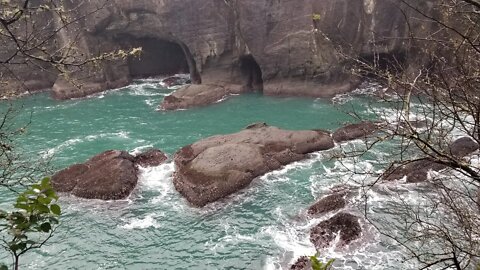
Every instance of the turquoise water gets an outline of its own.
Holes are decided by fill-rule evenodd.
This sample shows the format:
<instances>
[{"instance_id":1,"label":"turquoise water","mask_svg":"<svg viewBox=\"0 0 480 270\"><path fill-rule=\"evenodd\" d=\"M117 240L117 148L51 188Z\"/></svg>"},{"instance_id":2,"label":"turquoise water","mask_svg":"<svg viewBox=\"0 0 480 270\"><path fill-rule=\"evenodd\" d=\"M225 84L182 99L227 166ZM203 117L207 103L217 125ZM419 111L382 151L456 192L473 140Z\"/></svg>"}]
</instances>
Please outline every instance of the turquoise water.
<instances>
[{"instance_id":1,"label":"turquoise water","mask_svg":"<svg viewBox=\"0 0 480 270\"><path fill-rule=\"evenodd\" d=\"M200 209L191 207L175 190L171 182L171 175L174 169L172 162L142 172L138 187L128 200L113 202L89 201L67 196L60 198L64 213L61 225L46 247L24 256L22 263L25 269L288 269L288 265L300 255L312 255L316 252L308 239L308 230L320 220L307 220L303 211L331 186L346 182L349 176L341 170L341 164L330 158L338 149L313 154L310 159L293 164L255 180L249 188L224 200ZM157 147L170 155L183 146L212 135L236 132L254 122L262 122L288 129L334 129L353 119L343 112L353 110L365 115L369 114L366 98L351 98L339 105L334 105L332 101L297 98L276 98L253 94L237 96L211 106L184 111L166 112L156 111L157 106L170 90L160 88L153 82L145 82L89 98L62 102L51 100L46 93L15 100L16 105L23 105L22 113L16 121L22 123L32 118L25 137L20 138L19 144L27 156L49 159L54 168L59 169L88 158L107 149L121 149L136 153L146 148ZM405 269L396 250L364 223L365 234L361 246L340 250L330 250L325 256L337 258L337 264L347 269ZM380 158L382 152L364 157L365 164ZM4 202L12 198L4 192L0 196ZM379 205L374 211L381 212L383 206Z\"/></svg>"}]
</instances>

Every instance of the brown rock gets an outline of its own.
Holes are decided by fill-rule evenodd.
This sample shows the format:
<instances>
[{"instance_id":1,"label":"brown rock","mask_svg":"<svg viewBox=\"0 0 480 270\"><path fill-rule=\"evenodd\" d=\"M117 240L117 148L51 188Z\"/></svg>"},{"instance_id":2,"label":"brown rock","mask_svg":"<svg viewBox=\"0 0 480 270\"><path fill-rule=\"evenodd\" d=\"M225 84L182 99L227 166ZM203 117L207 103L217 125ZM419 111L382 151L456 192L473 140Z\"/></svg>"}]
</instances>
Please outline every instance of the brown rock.
<instances>
[{"instance_id":1,"label":"brown rock","mask_svg":"<svg viewBox=\"0 0 480 270\"><path fill-rule=\"evenodd\" d=\"M332 148L334 144L329 134L324 132L308 130L300 131L290 131L268 126L264 126L251 129L246 129L237 133L210 137L183 148L176 153L174 159L176 166L176 170L173 181L176 189L192 204L200 207L236 192L250 184L254 178L292 162L305 158L308 153Z\"/></svg>"},{"instance_id":2,"label":"brown rock","mask_svg":"<svg viewBox=\"0 0 480 270\"><path fill-rule=\"evenodd\" d=\"M290 270L311 270L312 268L311 262L309 257L305 256L301 256L290 268Z\"/></svg>"},{"instance_id":3,"label":"brown rock","mask_svg":"<svg viewBox=\"0 0 480 270\"><path fill-rule=\"evenodd\" d=\"M52 185L55 190L59 192L66 192L79 197L90 199L117 200L126 198L136 186L137 182L137 172L134 163L134 157L123 151L112 150L101 153L82 164L75 164L55 174L52 178Z\"/></svg>"},{"instance_id":4,"label":"brown rock","mask_svg":"<svg viewBox=\"0 0 480 270\"><path fill-rule=\"evenodd\" d=\"M318 250L326 248L330 246L332 242L336 237L337 233L341 234L340 235L340 245L344 246L357 239L361 236L361 227L357 216L344 212L342 212L329 219L320 223L312 228L310 235L310 240L315 246Z\"/></svg>"},{"instance_id":5,"label":"brown rock","mask_svg":"<svg viewBox=\"0 0 480 270\"><path fill-rule=\"evenodd\" d=\"M430 170L435 171L439 171L447 167L446 166L435 162L428 158L424 158L407 163L396 167L392 167L384 173L383 178L384 180L389 181L398 180L406 176L407 178L407 183L415 183L422 182L426 181L428 177L428 173Z\"/></svg>"},{"instance_id":6,"label":"brown rock","mask_svg":"<svg viewBox=\"0 0 480 270\"><path fill-rule=\"evenodd\" d=\"M372 122L368 121L364 121L359 123L347 125L343 127L336 130L332 135L333 139L337 142L341 142L348 141L361 138L365 138L373 133L379 129L376 124Z\"/></svg>"},{"instance_id":7,"label":"brown rock","mask_svg":"<svg viewBox=\"0 0 480 270\"><path fill-rule=\"evenodd\" d=\"M163 101L160 106L160 110L173 110L186 109L203 106L215 103L229 95L225 87L217 85L204 84L202 85L187 85L179 89L170 95L165 97Z\"/></svg>"},{"instance_id":8,"label":"brown rock","mask_svg":"<svg viewBox=\"0 0 480 270\"><path fill-rule=\"evenodd\" d=\"M468 155L479 149L479 144L471 138L469 137L461 137L450 144L449 149L450 154L456 157L463 157Z\"/></svg>"},{"instance_id":9,"label":"brown rock","mask_svg":"<svg viewBox=\"0 0 480 270\"><path fill-rule=\"evenodd\" d=\"M140 154L135 157L135 164L140 166L143 167L151 167L158 166L164 163L168 158L163 152L157 149L151 149L147 151Z\"/></svg>"},{"instance_id":10,"label":"brown rock","mask_svg":"<svg viewBox=\"0 0 480 270\"><path fill-rule=\"evenodd\" d=\"M319 215L338 210L345 207L346 205L346 201L345 197L348 193L344 191L345 192L337 192L333 194L326 196L322 198L308 209L308 214L311 215Z\"/></svg>"}]
</instances>

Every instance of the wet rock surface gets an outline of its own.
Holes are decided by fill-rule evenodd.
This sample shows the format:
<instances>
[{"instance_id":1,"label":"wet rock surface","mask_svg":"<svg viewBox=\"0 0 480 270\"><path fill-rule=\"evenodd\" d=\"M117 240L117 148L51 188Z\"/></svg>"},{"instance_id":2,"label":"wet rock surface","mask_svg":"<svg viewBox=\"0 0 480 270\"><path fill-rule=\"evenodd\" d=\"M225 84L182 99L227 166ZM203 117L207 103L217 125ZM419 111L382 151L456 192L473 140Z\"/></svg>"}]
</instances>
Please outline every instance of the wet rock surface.
<instances>
[{"instance_id":1,"label":"wet rock surface","mask_svg":"<svg viewBox=\"0 0 480 270\"><path fill-rule=\"evenodd\" d=\"M323 197L314 204L313 205L309 207L308 212L309 215L320 215L324 214L344 208L347 204L346 197L348 192L344 191L340 191Z\"/></svg>"},{"instance_id":2,"label":"wet rock surface","mask_svg":"<svg viewBox=\"0 0 480 270\"><path fill-rule=\"evenodd\" d=\"M362 230L359 222L359 218L357 216L344 212L342 212L335 215L331 218L327 220L321 222L317 225L311 229L310 236L310 240L315 246L319 250L329 247L335 239L338 232L340 235L340 239L339 246L344 246L359 238L360 238Z\"/></svg>"},{"instance_id":3,"label":"wet rock surface","mask_svg":"<svg viewBox=\"0 0 480 270\"><path fill-rule=\"evenodd\" d=\"M337 142L343 142L357 139L366 138L373 133L379 129L376 123L369 121L363 121L363 122L352 124L347 125L336 130L332 135L333 139Z\"/></svg>"},{"instance_id":4,"label":"wet rock surface","mask_svg":"<svg viewBox=\"0 0 480 270\"><path fill-rule=\"evenodd\" d=\"M463 157L468 155L474 152L479 149L479 144L471 138L469 137L461 137L450 144L449 149L450 154L456 157Z\"/></svg>"},{"instance_id":5,"label":"wet rock surface","mask_svg":"<svg viewBox=\"0 0 480 270\"><path fill-rule=\"evenodd\" d=\"M146 151L142 153L141 153L135 157L135 164L142 167L151 167L158 166L164 163L168 158L166 154L161 151L157 149L150 149Z\"/></svg>"},{"instance_id":6,"label":"wet rock surface","mask_svg":"<svg viewBox=\"0 0 480 270\"><path fill-rule=\"evenodd\" d=\"M312 265L309 257L305 256L301 256L290 268L290 270L310 270L312 269Z\"/></svg>"},{"instance_id":7,"label":"wet rock surface","mask_svg":"<svg viewBox=\"0 0 480 270\"><path fill-rule=\"evenodd\" d=\"M425 158L409 162L405 164L390 168L383 174L383 179L387 181L392 181L401 179L406 176L406 183L415 183L427 181L429 171L439 171L446 168L446 166L435 162L429 158Z\"/></svg>"},{"instance_id":8,"label":"wet rock surface","mask_svg":"<svg viewBox=\"0 0 480 270\"><path fill-rule=\"evenodd\" d=\"M76 164L58 172L52 177L52 185L55 190L59 192L66 192L79 197L90 199L115 200L127 198L138 182L137 171L134 161L134 157L125 151L111 150L95 156L82 164Z\"/></svg>"},{"instance_id":9,"label":"wet rock surface","mask_svg":"<svg viewBox=\"0 0 480 270\"><path fill-rule=\"evenodd\" d=\"M306 130L300 131L283 130L275 127L261 125L251 127L234 134L214 136L184 147L176 153L174 159L176 166L173 181L176 189L192 204L200 207L236 192L250 184L253 179L266 173L280 168L284 165L306 158L308 153L333 148L334 144L329 133L321 131Z\"/></svg>"},{"instance_id":10,"label":"wet rock surface","mask_svg":"<svg viewBox=\"0 0 480 270\"><path fill-rule=\"evenodd\" d=\"M187 85L181 88L174 92L170 95L165 97L160 106L160 110L172 110L187 109L195 107L199 107L209 105L217 102L225 98L234 93L241 93L240 86L228 85L203 84L201 85Z\"/></svg>"},{"instance_id":11,"label":"wet rock surface","mask_svg":"<svg viewBox=\"0 0 480 270\"><path fill-rule=\"evenodd\" d=\"M142 167L157 166L163 163L167 158L165 154L159 150L155 149L151 149L134 157L125 151L115 150L109 150L95 156L83 163L79 164L75 164L54 174L52 178L52 186L58 192L62 192L69 193L78 197L89 199L116 200L127 198L136 186L138 181L137 170L137 165Z\"/></svg>"}]
</instances>

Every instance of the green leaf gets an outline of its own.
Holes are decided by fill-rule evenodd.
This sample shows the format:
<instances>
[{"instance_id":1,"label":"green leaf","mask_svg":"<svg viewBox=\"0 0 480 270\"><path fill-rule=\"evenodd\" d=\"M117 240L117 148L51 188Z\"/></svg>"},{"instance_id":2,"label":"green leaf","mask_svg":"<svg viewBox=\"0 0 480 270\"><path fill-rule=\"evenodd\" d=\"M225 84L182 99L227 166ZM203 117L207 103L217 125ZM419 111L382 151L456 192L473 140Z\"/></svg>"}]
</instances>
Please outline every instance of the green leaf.
<instances>
[{"instance_id":1,"label":"green leaf","mask_svg":"<svg viewBox=\"0 0 480 270\"><path fill-rule=\"evenodd\" d=\"M7 266L3 264L0 264L0 270L9 270Z\"/></svg>"},{"instance_id":2,"label":"green leaf","mask_svg":"<svg viewBox=\"0 0 480 270\"><path fill-rule=\"evenodd\" d=\"M50 232L51 228L51 224L47 222L46 222L40 225L41 232L42 231L46 233Z\"/></svg>"},{"instance_id":3,"label":"green leaf","mask_svg":"<svg viewBox=\"0 0 480 270\"><path fill-rule=\"evenodd\" d=\"M50 185L50 178L46 177L42 179L41 184L41 185L43 188L44 189L48 188Z\"/></svg>"},{"instance_id":4,"label":"green leaf","mask_svg":"<svg viewBox=\"0 0 480 270\"><path fill-rule=\"evenodd\" d=\"M60 206L56 204L52 204L50 207L51 212L56 215L60 215L61 214L61 210Z\"/></svg>"},{"instance_id":5,"label":"green leaf","mask_svg":"<svg viewBox=\"0 0 480 270\"><path fill-rule=\"evenodd\" d=\"M335 259L330 259L327 263L325 267L326 270L327 270L332 266L335 261Z\"/></svg>"},{"instance_id":6,"label":"green leaf","mask_svg":"<svg viewBox=\"0 0 480 270\"><path fill-rule=\"evenodd\" d=\"M35 206L37 210L41 213L50 213L50 208L49 210L48 206L42 204L38 204Z\"/></svg>"},{"instance_id":7,"label":"green leaf","mask_svg":"<svg viewBox=\"0 0 480 270\"><path fill-rule=\"evenodd\" d=\"M318 260L316 256L311 256L310 259L312 265L312 269L315 270L322 270L322 265L319 260Z\"/></svg>"},{"instance_id":8,"label":"green leaf","mask_svg":"<svg viewBox=\"0 0 480 270\"><path fill-rule=\"evenodd\" d=\"M38 201L41 203L45 205L49 205L51 203L52 199L47 197L40 197L39 196Z\"/></svg>"}]
</instances>

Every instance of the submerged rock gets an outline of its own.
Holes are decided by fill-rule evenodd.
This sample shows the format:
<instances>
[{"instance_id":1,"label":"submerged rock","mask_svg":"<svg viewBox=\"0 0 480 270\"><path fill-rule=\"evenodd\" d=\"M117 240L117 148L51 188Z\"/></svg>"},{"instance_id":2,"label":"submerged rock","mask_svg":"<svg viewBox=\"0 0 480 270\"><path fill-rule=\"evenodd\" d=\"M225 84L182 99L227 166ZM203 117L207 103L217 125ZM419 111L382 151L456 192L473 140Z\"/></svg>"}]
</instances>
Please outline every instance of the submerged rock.
<instances>
[{"instance_id":1,"label":"submerged rock","mask_svg":"<svg viewBox=\"0 0 480 270\"><path fill-rule=\"evenodd\" d=\"M368 121L363 121L363 122L347 125L343 127L336 130L332 135L333 139L338 143L352 140L356 139L365 138L373 133L378 130L376 123Z\"/></svg>"},{"instance_id":2,"label":"submerged rock","mask_svg":"<svg viewBox=\"0 0 480 270\"><path fill-rule=\"evenodd\" d=\"M450 154L456 157L463 157L468 155L474 152L479 149L479 144L471 138L469 137L461 137L450 144L449 149Z\"/></svg>"},{"instance_id":3,"label":"submerged rock","mask_svg":"<svg viewBox=\"0 0 480 270\"><path fill-rule=\"evenodd\" d=\"M340 192L336 192L330 195L326 196L322 198L308 209L308 214L311 215L319 215L338 210L344 208L347 204L346 197L347 193L346 191L342 191Z\"/></svg>"},{"instance_id":4,"label":"submerged rock","mask_svg":"<svg viewBox=\"0 0 480 270\"><path fill-rule=\"evenodd\" d=\"M427 181L429 171L439 171L446 168L446 166L435 162L428 158L416 160L396 167L393 167L386 171L383 176L383 179L387 181L399 180L406 176L407 177L406 182L409 183L415 183Z\"/></svg>"},{"instance_id":5,"label":"submerged rock","mask_svg":"<svg viewBox=\"0 0 480 270\"><path fill-rule=\"evenodd\" d=\"M317 225L311 229L310 237L310 241L314 244L317 250L323 249L329 247L335 239L338 233L340 234L340 241L339 245L342 246L347 245L356 239L360 238L362 232L358 217L354 215L345 212L341 212L329 219L321 222Z\"/></svg>"},{"instance_id":6,"label":"submerged rock","mask_svg":"<svg viewBox=\"0 0 480 270\"><path fill-rule=\"evenodd\" d=\"M111 150L95 156L82 164L76 164L58 172L52 177L52 185L55 190L59 192L66 192L79 197L90 199L117 200L127 198L136 185L138 180L137 175L137 171L134 162L134 157L125 151Z\"/></svg>"},{"instance_id":7,"label":"submerged rock","mask_svg":"<svg viewBox=\"0 0 480 270\"><path fill-rule=\"evenodd\" d=\"M165 153L157 149L151 149L140 154L135 157L135 164L142 167L151 167L158 166L164 163L168 158Z\"/></svg>"},{"instance_id":8,"label":"submerged rock","mask_svg":"<svg viewBox=\"0 0 480 270\"><path fill-rule=\"evenodd\" d=\"M278 169L282 166L305 158L307 153L333 148L334 144L329 133L322 131L305 130L301 131L289 131L269 126L259 125L254 128L246 129L234 134L214 136L184 147L176 153L174 158L176 166L173 181L175 188L193 205L201 207L235 192L249 185L254 178L270 171Z\"/></svg>"}]
</instances>

